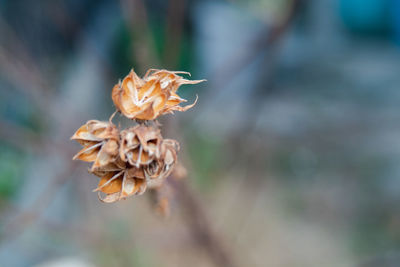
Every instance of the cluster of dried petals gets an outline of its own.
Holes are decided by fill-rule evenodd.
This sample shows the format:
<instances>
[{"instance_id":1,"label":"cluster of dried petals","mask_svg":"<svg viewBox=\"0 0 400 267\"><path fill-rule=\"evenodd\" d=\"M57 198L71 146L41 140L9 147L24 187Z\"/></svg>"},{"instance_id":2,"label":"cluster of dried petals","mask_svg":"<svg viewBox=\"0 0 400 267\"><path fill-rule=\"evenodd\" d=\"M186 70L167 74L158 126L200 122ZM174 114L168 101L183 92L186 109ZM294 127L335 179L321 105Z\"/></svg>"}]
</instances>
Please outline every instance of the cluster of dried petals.
<instances>
[{"instance_id":1,"label":"cluster of dried petals","mask_svg":"<svg viewBox=\"0 0 400 267\"><path fill-rule=\"evenodd\" d=\"M171 139L163 139L160 130L154 126L147 126L145 121L154 119L163 114L179 111L185 111L195 105L196 101L192 104L184 107L179 105L187 100L179 97L176 92L181 85L188 84L196 84L205 80L187 80L177 74L190 74L186 72L176 72L151 69L140 79L133 70L118 84L112 89L112 98L118 110L128 118L136 120L142 124L120 131L111 121L107 122L91 120L79 128L71 138L81 144L83 148L72 158L94 163L88 171L101 178L95 191L98 192L100 201L111 203L135 195L139 195L145 192L147 188L160 189L165 180L172 172L177 162L177 152L179 148L179 143ZM167 211L167 200L163 199L162 210Z\"/></svg>"},{"instance_id":2,"label":"cluster of dried petals","mask_svg":"<svg viewBox=\"0 0 400 267\"><path fill-rule=\"evenodd\" d=\"M121 82L114 86L112 93L112 99L117 108L122 114L131 119L146 120L153 120L162 114L171 113L174 111L185 111L194 106L197 100L193 104L183 107L178 105L187 101L178 96L176 92L181 85L188 84L197 84L205 80L187 80L177 74L190 74L186 72L176 72L164 70L160 70L150 69L142 79L132 70Z\"/></svg>"},{"instance_id":3,"label":"cluster of dried petals","mask_svg":"<svg viewBox=\"0 0 400 267\"><path fill-rule=\"evenodd\" d=\"M98 186L94 191L99 192L99 199L104 202L111 203L133 195L139 195L145 192L147 187L152 188L160 186L166 177L170 174L177 159L177 152L179 148L177 141L170 139L163 139L159 129L151 126L140 125L124 130L120 134L113 124L105 122L91 121L79 128L72 138L85 147L73 158L94 163L90 171L100 178Z\"/></svg>"}]
</instances>

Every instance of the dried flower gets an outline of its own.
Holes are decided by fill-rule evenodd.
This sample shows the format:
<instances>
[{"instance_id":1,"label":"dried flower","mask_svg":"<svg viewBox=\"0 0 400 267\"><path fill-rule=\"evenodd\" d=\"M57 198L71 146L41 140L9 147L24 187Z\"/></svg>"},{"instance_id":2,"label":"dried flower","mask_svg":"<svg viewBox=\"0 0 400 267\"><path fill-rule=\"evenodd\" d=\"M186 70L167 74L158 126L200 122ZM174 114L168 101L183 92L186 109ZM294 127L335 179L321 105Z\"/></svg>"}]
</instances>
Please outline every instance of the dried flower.
<instances>
[{"instance_id":1,"label":"dried flower","mask_svg":"<svg viewBox=\"0 0 400 267\"><path fill-rule=\"evenodd\" d=\"M166 177L170 174L177 159L177 152L179 149L179 145L177 141L170 139L163 139L159 129L151 126L137 125L137 126L129 128L121 132L118 151L120 152L113 156L112 164L107 164L105 167L92 169L93 173L101 178L95 191L99 191L99 199L104 202L111 203L133 195L139 195L145 192L146 188L157 188L162 185Z\"/></svg>"},{"instance_id":2,"label":"dried flower","mask_svg":"<svg viewBox=\"0 0 400 267\"><path fill-rule=\"evenodd\" d=\"M94 162L91 169L93 171L97 169L102 169L119 163L115 161L118 153L119 141L119 130L110 122L104 122L95 120L91 120L79 128L70 139L75 140L83 146L83 149L76 154L73 158L88 162Z\"/></svg>"},{"instance_id":3,"label":"dried flower","mask_svg":"<svg viewBox=\"0 0 400 267\"><path fill-rule=\"evenodd\" d=\"M176 72L152 69L147 72L143 78L139 78L133 70L118 84L112 89L112 98L117 108L122 114L131 119L135 119L141 124L121 131L111 122L114 113L108 122L91 120L79 128L71 138L81 144L83 148L72 158L94 163L88 171L101 178L95 191L98 192L100 200L107 203L115 202L133 195L143 194L147 188L154 189L161 192L163 183L173 170L177 162L177 153L179 149L179 143L172 139L163 139L158 125L148 126L146 120L152 120L163 114L170 113L174 111L185 111L195 105L196 101L192 104L184 107L178 105L187 101L179 97L176 92L182 84L196 84L205 80L198 80L190 81L176 74L190 74L186 72ZM168 210L168 199L164 197L159 202L160 211L166 214ZM181 166L181 172L185 169Z\"/></svg>"},{"instance_id":4,"label":"dried flower","mask_svg":"<svg viewBox=\"0 0 400 267\"><path fill-rule=\"evenodd\" d=\"M118 110L127 117L131 119L148 120L152 120L163 114L170 113L174 111L185 111L194 106L197 100L193 104L182 107L178 105L186 100L179 97L176 92L181 85L186 84L195 84L205 81L203 80L188 80L176 74L191 74L186 72L175 72L171 71L150 69L143 78L138 77L136 73L132 70L119 84L115 85L112 91L112 99Z\"/></svg>"}]
</instances>

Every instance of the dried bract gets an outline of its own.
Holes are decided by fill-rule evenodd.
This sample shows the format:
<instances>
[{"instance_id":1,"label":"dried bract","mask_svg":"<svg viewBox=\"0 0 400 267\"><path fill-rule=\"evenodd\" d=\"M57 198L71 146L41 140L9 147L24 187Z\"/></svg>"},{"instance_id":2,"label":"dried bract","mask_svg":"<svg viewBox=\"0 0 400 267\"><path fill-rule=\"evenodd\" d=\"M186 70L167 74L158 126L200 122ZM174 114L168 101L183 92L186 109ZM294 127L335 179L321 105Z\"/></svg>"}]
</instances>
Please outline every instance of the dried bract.
<instances>
[{"instance_id":1,"label":"dried bract","mask_svg":"<svg viewBox=\"0 0 400 267\"><path fill-rule=\"evenodd\" d=\"M188 80L178 75L179 74L190 74L186 72L176 72L164 70L160 70L150 69L143 78L138 77L136 73L132 70L119 84L115 85L112 91L112 99L117 108L122 114L131 119L148 120L152 120L163 114L170 113L174 111L185 111L194 106L197 100L193 104L183 107L178 105L186 100L179 97L176 92L181 85L188 84L195 84L205 81L203 80Z\"/></svg>"},{"instance_id":2,"label":"dried bract","mask_svg":"<svg viewBox=\"0 0 400 267\"><path fill-rule=\"evenodd\" d=\"M99 199L103 202L110 203L121 200L133 195L140 195L144 193L147 186L146 181L143 176L137 174L141 171L135 168L130 168L132 169L127 169L105 173L101 178L99 182L98 187L94 191L99 191Z\"/></svg>"},{"instance_id":3,"label":"dried bract","mask_svg":"<svg viewBox=\"0 0 400 267\"><path fill-rule=\"evenodd\" d=\"M83 146L83 149L78 152L73 158L88 162L94 162L91 169L93 171L97 169L102 169L118 164L116 161L116 156L118 155L119 139L119 131L113 123L94 120L91 120L79 128L70 139L75 140Z\"/></svg>"}]
</instances>

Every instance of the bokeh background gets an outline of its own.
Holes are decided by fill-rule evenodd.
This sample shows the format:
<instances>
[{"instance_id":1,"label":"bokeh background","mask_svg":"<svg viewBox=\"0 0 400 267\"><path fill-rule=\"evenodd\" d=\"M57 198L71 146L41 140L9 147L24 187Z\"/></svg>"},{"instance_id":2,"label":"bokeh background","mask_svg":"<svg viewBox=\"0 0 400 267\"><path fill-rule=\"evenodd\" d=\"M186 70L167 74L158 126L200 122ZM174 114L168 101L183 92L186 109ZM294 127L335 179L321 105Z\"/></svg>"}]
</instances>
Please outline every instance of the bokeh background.
<instances>
[{"instance_id":1,"label":"bokeh background","mask_svg":"<svg viewBox=\"0 0 400 267\"><path fill-rule=\"evenodd\" d=\"M189 0L40 0L0 0L0 266L247 266L290 267L353 266L400 267L400 0L229 0L211 1ZM107 120L114 110L110 95L113 86L132 69L142 76L149 67L191 71L193 79L208 79L205 84L181 87L180 94L192 102L198 93L199 103L191 110L161 119L166 137L178 139L182 146L180 159L188 171L188 177L170 193L171 215L166 220L155 211L151 198L146 194L113 204L101 204L92 191L98 180L87 172L88 164L70 160L80 147L69 139L77 128L90 119Z\"/></svg>"}]
</instances>

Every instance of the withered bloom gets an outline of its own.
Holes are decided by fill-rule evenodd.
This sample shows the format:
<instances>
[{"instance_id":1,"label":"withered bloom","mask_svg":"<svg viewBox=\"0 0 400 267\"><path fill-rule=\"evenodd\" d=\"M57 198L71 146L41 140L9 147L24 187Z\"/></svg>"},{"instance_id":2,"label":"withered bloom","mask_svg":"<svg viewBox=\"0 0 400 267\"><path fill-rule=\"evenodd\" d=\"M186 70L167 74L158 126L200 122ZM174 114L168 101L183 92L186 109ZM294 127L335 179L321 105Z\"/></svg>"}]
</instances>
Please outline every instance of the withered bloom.
<instances>
[{"instance_id":1,"label":"withered bloom","mask_svg":"<svg viewBox=\"0 0 400 267\"><path fill-rule=\"evenodd\" d=\"M109 122L104 122L95 120L91 120L79 128L70 139L75 140L83 146L83 149L76 154L73 158L88 162L94 162L91 169L93 171L99 169L107 168L108 167L119 163L115 161L118 154L119 140L119 131L113 123Z\"/></svg>"},{"instance_id":2,"label":"withered bloom","mask_svg":"<svg viewBox=\"0 0 400 267\"><path fill-rule=\"evenodd\" d=\"M128 164L135 167L140 170L142 170L148 184L152 186L156 186L171 173L173 167L177 160L177 152L179 149L179 145L177 141L170 139L163 139L160 133L159 129L150 126L138 125L121 132L120 158Z\"/></svg>"},{"instance_id":3,"label":"withered bloom","mask_svg":"<svg viewBox=\"0 0 400 267\"><path fill-rule=\"evenodd\" d=\"M193 104L183 107L178 105L186 100L179 97L176 92L181 85L188 84L195 84L205 81L203 80L188 80L176 74L190 74L186 72L182 72L150 69L143 78L138 77L136 73L132 70L119 84L115 85L112 91L112 99L117 108L122 114L131 119L148 120L152 120L163 114L170 113L174 111L185 111L194 106L197 100Z\"/></svg>"},{"instance_id":4,"label":"withered bloom","mask_svg":"<svg viewBox=\"0 0 400 267\"><path fill-rule=\"evenodd\" d=\"M119 151L121 159L138 168L143 165L147 165L151 163L155 158L160 158L162 137L159 129L150 126L138 125L128 129L121 132L121 145Z\"/></svg>"},{"instance_id":5,"label":"withered bloom","mask_svg":"<svg viewBox=\"0 0 400 267\"><path fill-rule=\"evenodd\" d=\"M172 139L163 139L158 126L149 126L147 120L152 120L163 114L170 113L174 111L185 111L194 106L196 102L184 107L178 105L187 101L179 97L176 93L179 87L184 84L196 84L205 80L189 80L185 79L177 74L190 74L186 72L178 72L150 69L143 78L139 78L133 70L119 84L115 85L112 91L112 98L117 108L122 114L131 119L135 119L140 124L121 131L111 122L112 116L108 122L91 120L79 128L71 138L81 144L83 148L72 158L94 163L88 171L101 178L95 191L98 192L100 200L107 203L115 202L133 195L140 195L148 189L160 189L166 179L172 172L177 162L177 153L179 149L179 143ZM165 213L168 207L168 200L163 199L160 203L160 207Z\"/></svg>"},{"instance_id":6,"label":"withered bloom","mask_svg":"<svg viewBox=\"0 0 400 267\"><path fill-rule=\"evenodd\" d=\"M119 145L119 153L116 157L115 163L99 170L92 172L101 178L97 188L93 191L99 191L99 199L104 202L111 203L133 195L139 195L145 192L146 188L155 188L161 186L166 177L170 174L177 159L177 151L179 148L177 141L170 139L163 139L158 128L142 125L129 128L121 132Z\"/></svg>"}]
</instances>

